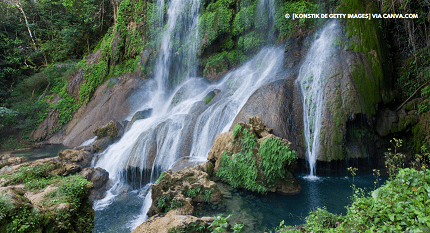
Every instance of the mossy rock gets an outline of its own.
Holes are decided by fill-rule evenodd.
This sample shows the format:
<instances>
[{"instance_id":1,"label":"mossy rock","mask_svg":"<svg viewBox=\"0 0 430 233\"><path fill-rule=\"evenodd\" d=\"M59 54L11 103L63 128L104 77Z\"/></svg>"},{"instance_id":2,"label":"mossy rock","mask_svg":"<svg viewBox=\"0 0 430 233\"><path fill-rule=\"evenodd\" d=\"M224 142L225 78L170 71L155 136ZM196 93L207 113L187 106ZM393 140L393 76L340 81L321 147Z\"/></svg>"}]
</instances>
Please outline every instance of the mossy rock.
<instances>
[{"instance_id":1,"label":"mossy rock","mask_svg":"<svg viewBox=\"0 0 430 233\"><path fill-rule=\"evenodd\" d=\"M215 165L215 169L216 177L230 184L234 187L244 188L248 190L260 193L275 192L280 192L284 194L297 194L300 190L300 186L291 172L294 171L297 157L295 151L291 150L291 143L285 139L279 138L269 133L272 129L266 127L259 117L253 117L249 119L249 124L241 122L237 123L233 131L218 135L208 156L208 160Z\"/></svg>"},{"instance_id":2,"label":"mossy rock","mask_svg":"<svg viewBox=\"0 0 430 233\"><path fill-rule=\"evenodd\" d=\"M211 181L208 174L201 170L208 167L207 165L197 165L192 168L188 167L183 170L174 172L170 170L163 172L162 174L155 184L152 185L152 204L148 212L148 216L152 216L158 214L164 215L173 211L177 214L192 214L194 211L194 207L195 203L203 202L216 203L220 201L222 197L221 193L215 182Z\"/></svg>"},{"instance_id":3,"label":"mossy rock","mask_svg":"<svg viewBox=\"0 0 430 233\"><path fill-rule=\"evenodd\" d=\"M97 139L101 139L105 137L109 137L110 139L114 139L118 137L119 136L118 133L121 127L119 123L111 120L109 123L104 126L96 128L93 133L96 137L97 135Z\"/></svg>"},{"instance_id":4,"label":"mossy rock","mask_svg":"<svg viewBox=\"0 0 430 233\"><path fill-rule=\"evenodd\" d=\"M92 203L88 198L93 185L80 175L70 175L66 172L61 172L65 165L54 160L56 159L45 159L43 160L14 166L14 169L0 176L0 232L90 232L94 226L94 211L92 208Z\"/></svg>"}]
</instances>

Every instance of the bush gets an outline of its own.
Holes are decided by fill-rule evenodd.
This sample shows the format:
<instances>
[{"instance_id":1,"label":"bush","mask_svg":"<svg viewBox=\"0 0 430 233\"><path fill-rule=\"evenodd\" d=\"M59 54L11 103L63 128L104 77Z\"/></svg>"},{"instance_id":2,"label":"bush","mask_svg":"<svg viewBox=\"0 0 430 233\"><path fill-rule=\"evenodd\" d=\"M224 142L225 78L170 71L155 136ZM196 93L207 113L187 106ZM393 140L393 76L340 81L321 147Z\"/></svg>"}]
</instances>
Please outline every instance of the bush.
<instances>
[{"instance_id":1,"label":"bush","mask_svg":"<svg viewBox=\"0 0 430 233\"><path fill-rule=\"evenodd\" d=\"M254 150L257 146L257 140L255 135L250 132L248 128L242 128L241 124L236 124L232 132L233 138L233 143L241 146L241 151L230 156L225 150L221 157L221 165L216 175L222 180L228 182L234 187L243 187L249 190L261 193L266 193L271 188L275 186L278 179L285 179L285 165L290 164L297 159L296 152L292 150L287 146L278 138L268 138L262 141L257 154ZM258 176L259 172L259 167L265 176Z\"/></svg>"}]
</instances>

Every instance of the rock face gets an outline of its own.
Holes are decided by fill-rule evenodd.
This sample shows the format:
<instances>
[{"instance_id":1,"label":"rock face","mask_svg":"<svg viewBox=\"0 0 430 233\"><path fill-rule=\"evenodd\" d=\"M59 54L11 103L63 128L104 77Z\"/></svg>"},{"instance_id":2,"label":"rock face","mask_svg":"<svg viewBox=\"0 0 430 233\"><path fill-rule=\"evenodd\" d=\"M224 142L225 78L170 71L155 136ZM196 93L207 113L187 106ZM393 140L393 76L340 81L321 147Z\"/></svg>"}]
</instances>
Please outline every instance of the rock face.
<instances>
[{"instance_id":1,"label":"rock face","mask_svg":"<svg viewBox=\"0 0 430 233\"><path fill-rule=\"evenodd\" d=\"M25 230L25 232L90 232L94 226L94 211L92 208L92 203L88 197L93 186L81 176L74 174L82 168L76 164L68 164L63 162L57 157L38 160L34 162L5 166L0 170L0 174L4 175L0 180L0 232L12 232Z\"/></svg>"},{"instance_id":2,"label":"rock face","mask_svg":"<svg viewBox=\"0 0 430 233\"><path fill-rule=\"evenodd\" d=\"M300 192L300 185L292 173L296 166L296 161L295 152L290 150L292 143L284 139L277 137L271 133L273 129L266 127L259 117L253 117L249 119L249 124L240 122L235 126L233 131L224 133L217 136L207 159L214 165L214 173L219 178L237 187L242 187L252 191L264 193L269 191L274 192L279 192L285 194L296 194ZM272 157L263 150L270 147L277 148L269 153L277 155ZM246 177L250 170L255 171L248 174L253 178ZM276 162L271 160L271 158L276 158ZM273 169L269 171L271 167L279 169ZM270 146L265 145L270 142Z\"/></svg>"},{"instance_id":3,"label":"rock face","mask_svg":"<svg viewBox=\"0 0 430 233\"><path fill-rule=\"evenodd\" d=\"M302 138L303 130L303 121L301 100L300 93L295 87L293 78L291 78L273 82L261 87L253 93L238 114L235 119L230 130L239 122L248 122L251 117L258 116L264 123L268 127L273 129L273 134L281 138L289 138L292 143L293 148L297 151L299 158L305 158L304 146Z\"/></svg>"},{"instance_id":4,"label":"rock face","mask_svg":"<svg viewBox=\"0 0 430 233\"><path fill-rule=\"evenodd\" d=\"M148 98L146 90L148 88L145 82L137 75L126 74L115 79L115 85L111 86L108 86L110 80L99 86L95 92L91 100L76 111L73 116L73 119L67 124L61 130L54 134L49 136L45 139L47 143L61 143L69 147L74 147L78 146L83 142L94 137L93 132L96 128L107 124L112 120L119 122L125 119L129 113L137 109L142 100ZM73 89L79 92L82 81L79 85L75 85Z\"/></svg>"}]
</instances>

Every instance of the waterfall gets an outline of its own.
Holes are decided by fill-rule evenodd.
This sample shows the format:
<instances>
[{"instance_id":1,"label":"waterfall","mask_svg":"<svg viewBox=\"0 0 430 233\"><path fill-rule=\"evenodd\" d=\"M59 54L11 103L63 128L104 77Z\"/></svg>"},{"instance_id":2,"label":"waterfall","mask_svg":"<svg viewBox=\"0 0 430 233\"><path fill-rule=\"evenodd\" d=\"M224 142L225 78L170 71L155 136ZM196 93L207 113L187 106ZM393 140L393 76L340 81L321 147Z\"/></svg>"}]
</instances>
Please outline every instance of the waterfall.
<instances>
[{"instance_id":1,"label":"waterfall","mask_svg":"<svg viewBox=\"0 0 430 233\"><path fill-rule=\"evenodd\" d=\"M324 73L329 65L330 56L336 53L336 51L333 45L333 41L338 34L339 25L337 21L332 21L319 32L315 35L319 37L312 44L306 56L303 64L300 69L296 82L299 86L302 94L303 112L304 133L306 145L306 156L310 170L309 179L316 179L316 165L320 142L320 138L321 120L323 112L324 102L324 88L326 76Z\"/></svg>"},{"instance_id":2,"label":"waterfall","mask_svg":"<svg viewBox=\"0 0 430 233\"><path fill-rule=\"evenodd\" d=\"M147 219L146 214L152 202L151 197L151 191L146 191L162 172L172 168L179 159L187 158L191 161L198 162L206 159L216 135L228 131L237 115L253 92L263 85L275 80L282 65L284 51L283 47L264 48L253 58L241 66L230 72L220 81L210 84L205 79L196 77L197 59L195 55L198 44L198 12L201 3L197 0L173 0L166 2L158 0L158 21L163 34L155 38L160 41L160 48L158 52L154 73L154 79L146 82L148 93L142 100L142 104L139 110L149 108L153 109L151 117L133 122L131 127L120 140L110 146L106 150L99 154L95 166L103 168L109 172L111 187L107 192L105 198L95 201L93 208L97 211L108 210L113 202L124 193L138 191L143 203L141 210L125 225L132 230ZM274 14L274 0L262 0L262 9L270 15ZM219 92L209 104L203 101L208 94L215 91ZM273 28L273 15L266 24ZM167 4L167 21L164 12L165 4Z\"/></svg>"}]
</instances>

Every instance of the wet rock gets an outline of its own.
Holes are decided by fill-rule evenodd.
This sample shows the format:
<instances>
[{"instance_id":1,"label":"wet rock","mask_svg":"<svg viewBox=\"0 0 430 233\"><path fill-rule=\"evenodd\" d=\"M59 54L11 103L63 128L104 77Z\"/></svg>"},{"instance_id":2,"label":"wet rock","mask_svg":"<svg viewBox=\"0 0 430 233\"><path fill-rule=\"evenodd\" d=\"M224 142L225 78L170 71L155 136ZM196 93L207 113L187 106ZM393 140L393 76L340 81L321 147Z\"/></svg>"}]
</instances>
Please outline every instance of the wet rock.
<instances>
[{"instance_id":1,"label":"wet rock","mask_svg":"<svg viewBox=\"0 0 430 233\"><path fill-rule=\"evenodd\" d=\"M273 129L273 131L267 132L282 138L289 138L297 152L299 158L305 158L305 152L302 148L304 147L302 138L303 126L302 106L301 101L300 92L295 89L294 80L279 80L261 87L253 93L238 114L235 119L230 130L239 122L248 122L251 117L258 116L264 124L266 126Z\"/></svg>"},{"instance_id":2,"label":"wet rock","mask_svg":"<svg viewBox=\"0 0 430 233\"><path fill-rule=\"evenodd\" d=\"M181 171L173 172L170 169L162 174L156 184L152 185L152 204L148 212L148 216L152 216L158 214L169 213L173 211L178 214L192 214L194 210L193 204L199 202L207 202L216 203L220 201L222 197L221 193L215 182L211 181L207 173L198 169L197 165L192 168L188 167Z\"/></svg>"},{"instance_id":3,"label":"wet rock","mask_svg":"<svg viewBox=\"0 0 430 233\"><path fill-rule=\"evenodd\" d=\"M92 167L88 167L81 171L79 174L89 181L93 183L93 188L89 197L89 199L93 201L99 199L101 199L105 197L107 188L106 185L109 179L109 173L104 169L98 167L96 168Z\"/></svg>"},{"instance_id":4,"label":"wet rock","mask_svg":"<svg viewBox=\"0 0 430 233\"><path fill-rule=\"evenodd\" d=\"M219 93L221 92L220 90L216 89L212 91L207 94L204 99L205 102L208 103Z\"/></svg>"},{"instance_id":5,"label":"wet rock","mask_svg":"<svg viewBox=\"0 0 430 233\"><path fill-rule=\"evenodd\" d=\"M106 137L99 140L96 140L92 145L93 148L95 152L100 152L104 150L110 145L114 142L114 141L108 137Z\"/></svg>"},{"instance_id":6,"label":"wet rock","mask_svg":"<svg viewBox=\"0 0 430 233\"><path fill-rule=\"evenodd\" d=\"M136 120L145 119L151 117L153 109L151 108L149 108L142 111L139 111L135 113L130 122L127 122L127 125L123 128L125 128L125 132L129 130L132 126L133 124Z\"/></svg>"},{"instance_id":7,"label":"wet rock","mask_svg":"<svg viewBox=\"0 0 430 233\"><path fill-rule=\"evenodd\" d=\"M91 165L92 154L89 152L84 150L66 149L59 152L58 155L60 159L61 160L66 162L79 164L79 165L83 167L83 168L88 167Z\"/></svg>"}]
</instances>

